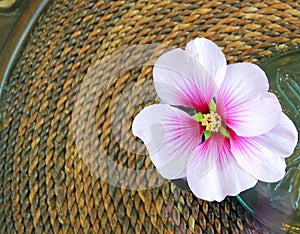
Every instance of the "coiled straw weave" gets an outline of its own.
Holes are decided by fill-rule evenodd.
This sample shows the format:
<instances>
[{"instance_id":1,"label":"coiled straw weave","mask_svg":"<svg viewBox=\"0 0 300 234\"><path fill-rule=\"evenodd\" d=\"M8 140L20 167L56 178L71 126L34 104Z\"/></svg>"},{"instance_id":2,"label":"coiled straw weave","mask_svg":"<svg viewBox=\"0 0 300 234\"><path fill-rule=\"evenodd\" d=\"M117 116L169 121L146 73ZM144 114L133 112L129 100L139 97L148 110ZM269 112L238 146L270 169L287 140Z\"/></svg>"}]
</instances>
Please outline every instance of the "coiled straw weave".
<instances>
[{"instance_id":1,"label":"coiled straw weave","mask_svg":"<svg viewBox=\"0 0 300 234\"><path fill-rule=\"evenodd\" d=\"M298 1L255 0L245 1L181 1L161 0L115 1L69 1L58 0L50 2L39 18L25 42L16 64L4 85L1 98L0 211L0 233L7 233L273 233L266 227L257 221L233 198L229 197L220 203L203 201L166 180L161 186L140 190L130 190L119 186L144 179L143 183L149 185L161 179L157 174L143 179L126 174L118 176L118 167L110 171L107 160L94 156L99 148L104 152L101 156L109 158L123 167L138 170L149 170L154 168L142 143L131 135L131 123L135 115L145 106L158 101L152 83L152 66L144 65L132 67L125 72L115 71L116 67L126 65L126 59L112 55L125 48L144 44L160 46L165 48L184 47L187 42L196 37L206 37L216 42L226 54L229 63L244 61L258 62L267 57L280 52L298 47L300 43L300 5ZM139 56L127 56L135 63L153 61L163 52L157 49L152 51L142 50ZM108 182L109 174L116 175L113 186ZM95 108L91 111L86 105L95 101ZM85 158L81 155L87 152L89 157ZM102 78L94 81L93 75ZM92 146L91 140L99 142ZM103 60L107 59L103 67Z\"/></svg>"}]
</instances>

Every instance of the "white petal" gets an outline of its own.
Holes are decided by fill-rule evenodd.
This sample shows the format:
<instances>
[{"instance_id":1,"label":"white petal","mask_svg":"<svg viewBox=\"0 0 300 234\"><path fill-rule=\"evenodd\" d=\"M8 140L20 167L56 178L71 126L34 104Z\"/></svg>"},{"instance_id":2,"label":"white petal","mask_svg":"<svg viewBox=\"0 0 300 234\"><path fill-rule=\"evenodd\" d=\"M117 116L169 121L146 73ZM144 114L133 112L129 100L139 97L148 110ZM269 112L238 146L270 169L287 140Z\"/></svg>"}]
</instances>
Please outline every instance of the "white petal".
<instances>
[{"instance_id":1,"label":"white petal","mask_svg":"<svg viewBox=\"0 0 300 234\"><path fill-rule=\"evenodd\" d=\"M231 150L233 155L237 162L240 166L242 168L255 178L262 181L267 182L276 182L283 178L285 174L285 170L286 166L285 159L274 149L270 146L265 144L265 142L258 137L240 137L230 131L230 136Z\"/></svg>"},{"instance_id":2,"label":"white petal","mask_svg":"<svg viewBox=\"0 0 300 234\"><path fill-rule=\"evenodd\" d=\"M250 63L238 63L234 64L227 65L227 70L225 78L219 91L218 90L218 95L224 100L225 104L235 101L239 100L243 100L245 101L250 100L258 95L262 94L268 91L269 85L267 77L264 71L258 66L254 64Z\"/></svg>"},{"instance_id":3,"label":"white petal","mask_svg":"<svg viewBox=\"0 0 300 234\"><path fill-rule=\"evenodd\" d=\"M156 62L153 70L154 82L157 94L165 102L172 105L189 107L197 110L201 112L207 112L209 109L209 104L216 92L216 85L205 68L186 52L180 49L174 49L162 55Z\"/></svg>"},{"instance_id":4,"label":"white petal","mask_svg":"<svg viewBox=\"0 0 300 234\"><path fill-rule=\"evenodd\" d=\"M132 128L133 130L133 134L141 139L145 144L150 155L152 161L162 176L168 179L174 179L181 178L186 176L186 165L193 151L201 141L201 131L199 123L186 113L176 108L174 108L166 104L157 104L146 107L134 119Z\"/></svg>"},{"instance_id":5,"label":"white petal","mask_svg":"<svg viewBox=\"0 0 300 234\"><path fill-rule=\"evenodd\" d=\"M268 132L262 135L257 137L263 144L269 148L278 155L282 157L286 157L290 156L293 152L297 144L298 140L298 132L295 126L291 120L283 113L282 112L281 117L279 124L275 127L275 128Z\"/></svg>"},{"instance_id":6,"label":"white petal","mask_svg":"<svg viewBox=\"0 0 300 234\"><path fill-rule=\"evenodd\" d=\"M226 115L222 114L221 115L225 120L227 126L234 130L239 136L246 136L248 137L257 136L265 133L277 126L280 120L281 112L281 107L279 102L277 98L274 94L270 93L266 93L265 95L261 95L256 97L249 101L244 103L240 103L236 106L231 109L227 109Z\"/></svg>"},{"instance_id":7,"label":"white petal","mask_svg":"<svg viewBox=\"0 0 300 234\"><path fill-rule=\"evenodd\" d=\"M265 73L256 65L248 63L237 64L229 65L228 67L226 76L218 93L216 99L218 112L225 121L227 125L231 128L240 136L256 136L267 132L274 128L279 123L281 112L281 107L279 102L275 95L267 92L269 86Z\"/></svg>"},{"instance_id":8,"label":"white petal","mask_svg":"<svg viewBox=\"0 0 300 234\"><path fill-rule=\"evenodd\" d=\"M227 67L226 63L226 59L225 56L222 51L216 44L209 40L205 38L196 38L196 39L189 42L186 46L185 51L195 58L196 58L199 63L207 70L210 75L214 80L218 88L220 87L222 82L223 82L226 72Z\"/></svg>"},{"instance_id":9,"label":"white petal","mask_svg":"<svg viewBox=\"0 0 300 234\"><path fill-rule=\"evenodd\" d=\"M227 195L234 196L238 195L242 191L252 187L256 184L257 180L252 177L239 166L230 151L228 139L227 138L222 140L217 140L217 144L210 145L211 147L201 151L201 155L195 153L188 165L187 172L187 179L189 186L194 194L199 198L210 201L222 201ZM218 151L217 159L205 174L200 173L206 165L205 160L210 160L209 157L216 157L210 153L214 153ZM211 138L207 140L210 141Z\"/></svg>"}]
</instances>

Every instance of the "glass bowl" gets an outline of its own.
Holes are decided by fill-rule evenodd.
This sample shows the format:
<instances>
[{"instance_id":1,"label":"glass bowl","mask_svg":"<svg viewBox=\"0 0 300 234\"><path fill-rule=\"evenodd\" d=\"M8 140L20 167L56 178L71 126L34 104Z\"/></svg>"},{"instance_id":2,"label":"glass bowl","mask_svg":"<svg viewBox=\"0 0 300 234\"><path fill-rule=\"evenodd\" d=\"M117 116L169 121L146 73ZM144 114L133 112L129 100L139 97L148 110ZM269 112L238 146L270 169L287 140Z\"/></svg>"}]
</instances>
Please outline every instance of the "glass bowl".
<instances>
[{"instance_id":1,"label":"glass bowl","mask_svg":"<svg viewBox=\"0 0 300 234\"><path fill-rule=\"evenodd\" d=\"M300 233L300 210L299 206L300 200L300 144L298 139L298 143L292 156L286 159L287 165L286 174L284 178L277 183L265 183L259 182L254 188L244 191L237 197L241 204L259 220L274 230L280 233L290 232L293 233ZM300 49L292 51L286 52L270 58L260 63L261 68L266 72L270 83L270 91L276 94L280 101L284 112L290 117L296 126L299 134L300 120L300 88L299 84L300 78Z\"/></svg>"}]
</instances>

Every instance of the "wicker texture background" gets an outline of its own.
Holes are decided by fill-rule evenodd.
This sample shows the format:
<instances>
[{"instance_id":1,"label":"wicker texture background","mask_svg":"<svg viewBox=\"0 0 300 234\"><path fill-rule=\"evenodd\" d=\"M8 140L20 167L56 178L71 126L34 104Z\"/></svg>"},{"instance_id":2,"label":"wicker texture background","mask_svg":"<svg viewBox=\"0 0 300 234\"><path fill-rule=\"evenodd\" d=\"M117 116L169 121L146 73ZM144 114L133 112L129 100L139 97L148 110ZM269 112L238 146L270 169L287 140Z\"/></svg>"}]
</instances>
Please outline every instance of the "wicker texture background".
<instances>
[{"instance_id":1,"label":"wicker texture background","mask_svg":"<svg viewBox=\"0 0 300 234\"><path fill-rule=\"evenodd\" d=\"M74 108L80 90L88 97L95 96L97 91L88 86L81 86L82 82L89 69L103 58L126 46L157 43L164 46L183 47L190 40L196 37L206 37L216 42L223 50L227 57L229 63L244 61L256 62L270 55L300 46L300 4L295 1L264 1L254 0L241 3L237 1L172 1L168 0L156 1L145 0L135 1L68 1L58 0L50 3L39 19L27 41L15 67L5 84L1 99L0 210L0 233L9 233L185 233L272 233L255 219L241 207L235 198L227 198L221 203L203 201L167 182L160 187L144 190L128 190L110 185L91 172L90 166L85 164L80 155L71 122L80 116L92 115L83 105L79 108ZM136 169L148 169L153 167L144 147L139 141L131 136L125 139L122 148L117 140L111 137L113 131L125 132L124 136L130 136L131 121L143 106L159 101L151 84L152 70L150 66L131 70L115 79L105 83L105 92L99 97L95 123L98 133L99 144L112 159L129 168ZM121 109L130 121L123 123L122 115L114 116L114 109L121 95L123 99ZM88 148L88 138L79 138L81 150ZM150 102L137 105L138 99L148 95ZM111 61L107 75L119 61ZM120 122L122 127L117 129L111 122ZM77 131L87 131L94 126L88 126L83 130ZM158 54L151 56L154 60Z\"/></svg>"}]
</instances>

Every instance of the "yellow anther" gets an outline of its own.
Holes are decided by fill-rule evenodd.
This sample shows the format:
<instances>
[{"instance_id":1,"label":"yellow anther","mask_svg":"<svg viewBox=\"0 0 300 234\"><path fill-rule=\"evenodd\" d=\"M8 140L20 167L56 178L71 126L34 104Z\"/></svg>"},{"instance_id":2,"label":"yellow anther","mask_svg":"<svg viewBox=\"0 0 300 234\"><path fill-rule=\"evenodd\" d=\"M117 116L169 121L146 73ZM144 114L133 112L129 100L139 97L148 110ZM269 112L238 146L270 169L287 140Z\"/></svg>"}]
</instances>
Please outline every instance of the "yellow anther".
<instances>
[{"instance_id":1,"label":"yellow anther","mask_svg":"<svg viewBox=\"0 0 300 234\"><path fill-rule=\"evenodd\" d=\"M218 132L220 129L222 124L222 120L219 114L215 112L212 111L208 114L204 114L202 120L200 120L202 126L206 128L204 129L207 131L214 132Z\"/></svg>"}]
</instances>

